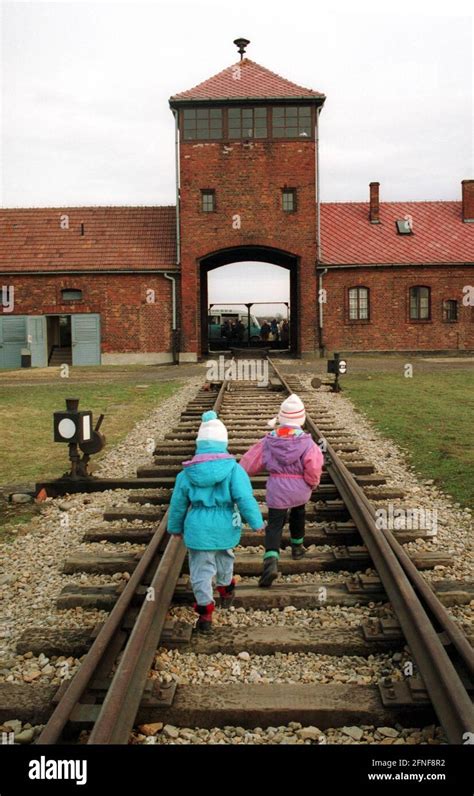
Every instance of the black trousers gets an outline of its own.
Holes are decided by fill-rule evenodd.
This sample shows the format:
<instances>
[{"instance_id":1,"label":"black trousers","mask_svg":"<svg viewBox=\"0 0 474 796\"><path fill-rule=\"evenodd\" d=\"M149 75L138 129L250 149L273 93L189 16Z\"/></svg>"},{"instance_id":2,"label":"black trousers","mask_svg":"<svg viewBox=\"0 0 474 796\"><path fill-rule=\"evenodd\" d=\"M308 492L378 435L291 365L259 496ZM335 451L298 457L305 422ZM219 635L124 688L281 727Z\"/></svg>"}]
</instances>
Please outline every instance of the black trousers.
<instances>
[{"instance_id":1,"label":"black trousers","mask_svg":"<svg viewBox=\"0 0 474 796\"><path fill-rule=\"evenodd\" d=\"M280 550L282 532L287 518L288 509L268 508L268 521L265 533L265 548L266 552L273 551L279 552ZM305 530L305 504L289 509L289 523L290 535L292 540L298 540L298 543L303 543Z\"/></svg>"}]
</instances>

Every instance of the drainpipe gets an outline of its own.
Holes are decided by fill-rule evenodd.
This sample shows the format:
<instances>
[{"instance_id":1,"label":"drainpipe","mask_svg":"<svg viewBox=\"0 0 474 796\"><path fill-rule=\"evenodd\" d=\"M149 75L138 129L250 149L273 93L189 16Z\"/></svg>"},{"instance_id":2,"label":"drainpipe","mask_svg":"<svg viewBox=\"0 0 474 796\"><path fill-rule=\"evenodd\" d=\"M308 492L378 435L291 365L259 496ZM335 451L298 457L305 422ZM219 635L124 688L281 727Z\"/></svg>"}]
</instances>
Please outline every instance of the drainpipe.
<instances>
[{"instance_id":1,"label":"drainpipe","mask_svg":"<svg viewBox=\"0 0 474 796\"><path fill-rule=\"evenodd\" d=\"M177 311L176 288L176 277L167 273L164 273L163 276L172 282L172 347L173 363L178 365L177 348Z\"/></svg>"},{"instance_id":2,"label":"drainpipe","mask_svg":"<svg viewBox=\"0 0 474 796\"><path fill-rule=\"evenodd\" d=\"M318 287L318 309L319 329L318 327L319 335L319 343L320 351L321 357L324 352L323 329L323 302L319 300L322 296L321 292L323 288L323 277L327 274L328 270L326 267L324 270L318 272L318 276L319 282Z\"/></svg>"}]
</instances>

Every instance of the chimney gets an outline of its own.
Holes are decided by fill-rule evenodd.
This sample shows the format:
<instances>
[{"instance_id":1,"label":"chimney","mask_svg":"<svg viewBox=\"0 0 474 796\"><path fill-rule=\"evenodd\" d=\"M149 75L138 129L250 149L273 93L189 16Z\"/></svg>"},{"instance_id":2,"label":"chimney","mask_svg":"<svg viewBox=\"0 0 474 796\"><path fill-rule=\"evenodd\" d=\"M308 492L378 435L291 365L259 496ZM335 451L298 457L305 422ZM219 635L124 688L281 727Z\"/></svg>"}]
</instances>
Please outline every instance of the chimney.
<instances>
[{"instance_id":1,"label":"chimney","mask_svg":"<svg viewBox=\"0 0 474 796\"><path fill-rule=\"evenodd\" d=\"M379 182L372 182L369 184L370 192L370 202L369 217L370 223L375 224L380 223L379 214Z\"/></svg>"},{"instance_id":2,"label":"chimney","mask_svg":"<svg viewBox=\"0 0 474 796\"><path fill-rule=\"evenodd\" d=\"M474 180L462 180L462 214L463 222L470 222L474 223Z\"/></svg>"}]
</instances>

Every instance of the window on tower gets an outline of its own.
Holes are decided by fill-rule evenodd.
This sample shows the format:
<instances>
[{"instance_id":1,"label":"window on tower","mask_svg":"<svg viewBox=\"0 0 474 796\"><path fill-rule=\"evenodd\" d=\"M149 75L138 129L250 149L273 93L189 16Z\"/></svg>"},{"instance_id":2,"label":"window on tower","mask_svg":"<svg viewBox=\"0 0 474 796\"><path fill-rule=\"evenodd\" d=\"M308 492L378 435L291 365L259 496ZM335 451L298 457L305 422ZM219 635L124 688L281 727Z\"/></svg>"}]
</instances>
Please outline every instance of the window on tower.
<instances>
[{"instance_id":1,"label":"window on tower","mask_svg":"<svg viewBox=\"0 0 474 796\"><path fill-rule=\"evenodd\" d=\"M263 107L259 108L231 107L228 111L228 132L229 138L267 138L267 109Z\"/></svg>"},{"instance_id":2,"label":"window on tower","mask_svg":"<svg viewBox=\"0 0 474 796\"><path fill-rule=\"evenodd\" d=\"M185 109L183 112L183 135L185 140L223 139L222 108L198 108L196 109Z\"/></svg>"},{"instance_id":3,"label":"window on tower","mask_svg":"<svg viewBox=\"0 0 474 796\"><path fill-rule=\"evenodd\" d=\"M211 189L201 189L201 210L204 212L215 212L215 190Z\"/></svg>"},{"instance_id":4,"label":"window on tower","mask_svg":"<svg viewBox=\"0 0 474 796\"><path fill-rule=\"evenodd\" d=\"M296 212L296 189L292 188L286 188L282 190L282 209L286 212Z\"/></svg>"},{"instance_id":5,"label":"window on tower","mask_svg":"<svg viewBox=\"0 0 474 796\"><path fill-rule=\"evenodd\" d=\"M276 106L272 108L272 133L274 138L312 138L311 108L308 106Z\"/></svg>"}]
</instances>

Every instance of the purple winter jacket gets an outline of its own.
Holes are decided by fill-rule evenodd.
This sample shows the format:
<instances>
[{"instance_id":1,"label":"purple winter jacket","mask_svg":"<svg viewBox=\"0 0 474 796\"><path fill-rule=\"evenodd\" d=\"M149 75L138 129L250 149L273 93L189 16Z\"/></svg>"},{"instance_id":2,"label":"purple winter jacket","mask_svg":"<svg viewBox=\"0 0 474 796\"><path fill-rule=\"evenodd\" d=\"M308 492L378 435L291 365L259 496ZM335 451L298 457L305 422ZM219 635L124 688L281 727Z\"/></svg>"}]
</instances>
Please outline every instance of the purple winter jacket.
<instances>
[{"instance_id":1,"label":"purple winter jacket","mask_svg":"<svg viewBox=\"0 0 474 796\"><path fill-rule=\"evenodd\" d=\"M319 484L323 463L322 453L309 434L305 433L299 435L283 436L268 434L252 447L240 460L240 464L251 477L264 470L268 471L269 477L267 481L266 500L268 506L274 508L289 508L305 504L309 499L314 488Z\"/></svg>"}]
</instances>

